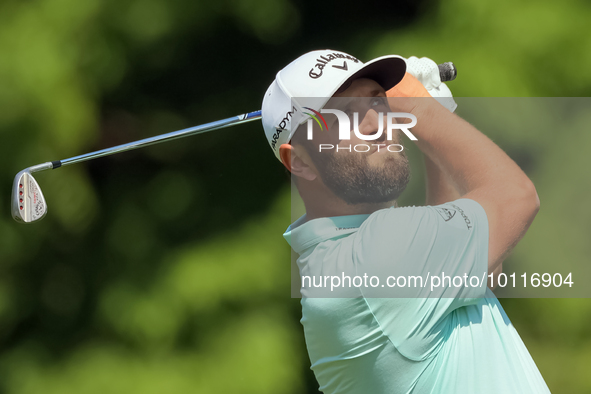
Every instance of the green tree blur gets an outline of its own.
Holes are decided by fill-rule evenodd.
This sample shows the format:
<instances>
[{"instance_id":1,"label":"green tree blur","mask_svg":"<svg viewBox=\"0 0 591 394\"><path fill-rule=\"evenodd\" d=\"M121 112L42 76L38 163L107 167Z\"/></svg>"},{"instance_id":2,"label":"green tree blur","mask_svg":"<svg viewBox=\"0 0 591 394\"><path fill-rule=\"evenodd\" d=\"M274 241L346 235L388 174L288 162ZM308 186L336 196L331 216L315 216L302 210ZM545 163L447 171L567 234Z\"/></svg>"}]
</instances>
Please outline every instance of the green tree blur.
<instances>
[{"instance_id":1,"label":"green tree blur","mask_svg":"<svg viewBox=\"0 0 591 394\"><path fill-rule=\"evenodd\" d=\"M365 61L379 55L426 56L439 62L454 61L460 76L448 85L457 97L591 96L591 34L587 26L591 16L591 3L580 0L523 2L450 0L445 2L415 1L316 2L300 0L220 0L216 2L175 0L30 0L0 2L0 322L0 394L49 393L316 393L299 321L299 300L290 298L290 249L281 236L290 221L289 180L269 149L258 122L36 175L50 207L45 220L29 226L15 223L9 214L12 177L23 168L259 109L264 92L278 70L305 51L323 48L344 50ZM508 152L534 179L543 207L530 232L505 264L534 266L539 261L588 263L591 210L585 202L591 191L587 170L591 164L584 148L591 147L587 118L560 130L527 127L517 130L501 126L485 132ZM554 393L587 393L591 391L591 301L587 299L502 299L502 303ZM422 178L418 170L403 203L421 204Z\"/></svg>"}]
</instances>

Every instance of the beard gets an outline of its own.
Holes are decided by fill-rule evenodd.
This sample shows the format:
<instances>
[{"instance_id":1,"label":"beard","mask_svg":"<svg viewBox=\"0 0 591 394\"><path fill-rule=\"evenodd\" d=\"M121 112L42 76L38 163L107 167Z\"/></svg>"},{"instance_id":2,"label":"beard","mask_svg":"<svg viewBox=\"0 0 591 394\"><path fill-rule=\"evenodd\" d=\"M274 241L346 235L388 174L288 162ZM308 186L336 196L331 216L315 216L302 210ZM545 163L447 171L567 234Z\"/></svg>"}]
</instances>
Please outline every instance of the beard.
<instances>
[{"instance_id":1,"label":"beard","mask_svg":"<svg viewBox=\"0 0 591 394\"><path fill-rule=\"evenodd\" d=\"M397 153L386 153L397 155L397 157L389 157L380 165L370 165L369 160L369 155L362 153L346 153L326 152L315 152L311 157L319 172L323 182L335 195L350 205L384 203L396 200L405 189L410 179L410 168L407 156L404 151Z\"/></svg>"}]
</instances>

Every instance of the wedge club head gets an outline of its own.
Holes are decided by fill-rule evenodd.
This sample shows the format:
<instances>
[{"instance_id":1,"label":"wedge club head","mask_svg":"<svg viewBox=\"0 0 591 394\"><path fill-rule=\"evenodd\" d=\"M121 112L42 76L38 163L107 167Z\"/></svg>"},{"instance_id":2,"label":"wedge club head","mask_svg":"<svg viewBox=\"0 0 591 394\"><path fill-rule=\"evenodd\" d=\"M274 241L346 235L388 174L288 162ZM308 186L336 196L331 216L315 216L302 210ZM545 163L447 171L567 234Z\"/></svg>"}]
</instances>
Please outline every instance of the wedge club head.
<instances>
[{"instance_id":1,"label":"wedge club head","mask_svg":"<svg viewBox=\"0 0 591 394\"><path fill-rule=\"evenodd\" d=\"M20 222L29 223L42 219L47 214L47 205L42 192L37 182L31 174L29 169L25 169L17 174L14 180L12 194L12 215L15 220Z\"/></svg>"}]
</instances>

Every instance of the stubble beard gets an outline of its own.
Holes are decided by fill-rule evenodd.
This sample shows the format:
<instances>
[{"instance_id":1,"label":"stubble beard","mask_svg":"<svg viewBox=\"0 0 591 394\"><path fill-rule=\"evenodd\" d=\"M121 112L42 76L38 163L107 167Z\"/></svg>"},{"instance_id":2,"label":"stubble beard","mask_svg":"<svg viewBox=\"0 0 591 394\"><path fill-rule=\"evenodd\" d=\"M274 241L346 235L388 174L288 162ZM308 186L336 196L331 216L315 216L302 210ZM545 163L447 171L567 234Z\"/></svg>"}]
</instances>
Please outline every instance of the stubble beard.
<instances>
[{"instance_id":1,"label":"stubble beard","mask_svg":"<svg viewBox=\"0 0 591 394\"><path fill-rule=\"evenodd\" d=\"M339 198L350 205L365 204L380 204L397 200L406 187L410 179L410 166L406 155L404 151L395 153L381 153L391 155L380 165L370 165L368 154L347 152L317 152L311 157L315 164L325 185Z\"/></svg>"}]
</instances>

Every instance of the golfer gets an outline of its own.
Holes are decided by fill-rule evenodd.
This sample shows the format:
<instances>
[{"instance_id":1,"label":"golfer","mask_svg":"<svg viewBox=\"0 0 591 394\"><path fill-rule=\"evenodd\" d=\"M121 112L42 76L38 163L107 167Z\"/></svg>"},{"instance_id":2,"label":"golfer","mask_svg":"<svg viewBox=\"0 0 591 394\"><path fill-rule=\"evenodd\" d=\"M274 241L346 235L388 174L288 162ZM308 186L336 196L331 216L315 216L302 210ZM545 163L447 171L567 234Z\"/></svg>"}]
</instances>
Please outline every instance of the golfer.
<instances>
[{"instance_id":1,"label":"golfer","mask_svg":"<svg viewBox=\"0 0 591 394\"><path fill-rule=\"evenodd\" d=\"M262 111L263 128L276 158L289 170L307 211L283 234L299 257L297 262L302 280L302 323L312 368L323 393L374 394L386 393L505 394L549 393L549 389L522 341L488 284L502 271L503 260L524 235L539 209L539 201L534 185L512 159L482 133L453 113L456 105L447 86L441 82L436 64L428 59L387 56L364 63L349 54L328 49L306 53L280 71L264 96ZM398 207L396 201L410 180L409 162L402 146L412 140L424 154L427 177L427 206Z\"/></svg>"}]
</instances>

